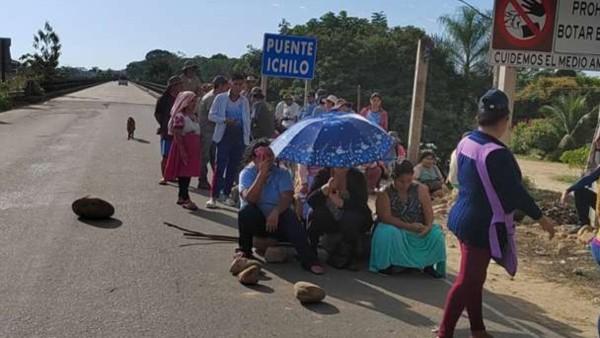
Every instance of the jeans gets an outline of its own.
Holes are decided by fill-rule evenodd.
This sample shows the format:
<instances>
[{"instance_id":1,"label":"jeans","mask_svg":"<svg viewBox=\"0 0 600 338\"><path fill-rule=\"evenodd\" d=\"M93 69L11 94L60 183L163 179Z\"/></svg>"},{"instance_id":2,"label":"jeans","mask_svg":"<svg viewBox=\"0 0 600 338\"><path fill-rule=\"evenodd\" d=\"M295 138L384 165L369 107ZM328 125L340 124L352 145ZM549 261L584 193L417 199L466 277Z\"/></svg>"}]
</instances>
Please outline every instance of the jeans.
<instances>
[{"instance_id":1,"label":"jeans","mask_svg":"<svg viewBox=\"0 0 600 338\"><path fill-rule=\"evenodd\" d=\"M300 222L292 210L288 209L280 214L278 227L275 233L267 233L266 228L266 219L262 211L256 205L248 204L241 209L238 213L239 243L240 250L248 254L252 253L253 239L254 236L266 237L273 236L280 240L290 241L295 248L302 264L306 269L318 261L316 251L312 249L309 245L305 228Z\"/></svg>"},{"instance_id":2,"label":"jeans","mask_svg":"<svg viewBox=\"0 0 600 338\"><path fill-rule=\"evenodd\" d=\"M243 140L243 132L239 131L234 131L235 127L231 128L228 127L221 141L216 144L216 166L212 181L211 194L211 198L218 198L222 192L225 196L229 196L232 188L240 169L242 157L245 147Z\"/></svg>"},{"instance_id":3,"label":"jeans","mask_svg":"<svg viewBox=\"0 0 600 338\"><path fill-rule=\"evenodd\" d=\"M596 193L586 188L585 188L574 191L575 202L575 206L577 211L579 225L590 225L589 213L590 209L595 209L596 205Z\"/></svg>"}]
</instances>

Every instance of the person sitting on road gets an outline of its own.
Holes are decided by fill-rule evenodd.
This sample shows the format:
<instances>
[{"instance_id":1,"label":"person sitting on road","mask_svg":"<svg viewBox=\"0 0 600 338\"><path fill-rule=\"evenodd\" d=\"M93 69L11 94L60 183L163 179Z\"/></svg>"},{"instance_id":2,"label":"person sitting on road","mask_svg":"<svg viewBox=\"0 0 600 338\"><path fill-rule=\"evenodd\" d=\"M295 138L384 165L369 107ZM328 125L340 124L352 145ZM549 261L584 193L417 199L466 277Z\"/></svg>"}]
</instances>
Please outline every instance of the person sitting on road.
<instances>
[{"instance_id":1,"label":"person sitting on road","mask_svg":"<svg viewBox=\"0 0 600 338\"><path fill-rule=\"evenodd\" d=\"M440 170L436 164L436 158L434 153L430 151L426 151L421 154L418 165L414 169L414 178L421 183L427 186L431 195L434 197L443 197L444 178Z\"/></svg>"},{"instance_id":2,"label":"person sitting on road","mask_svg":"<svg viewBox=\"0 0 600 338\"><path fill-rule=\"evenodd\" d=\"M317 252L309 246L306 229L300 222L290 207L293 200L293 185L291 176L289 172L275 165L273 151L269 148L270 142L266 139L257 140L247 149L244 162L246 165L240 174L239 182L241 201L241 208L238 214L239 240L239 247L236 255L251 258L252 254L253 236L265 237L269 236L292 243L296 250L303 267L315 274L323 274L324 270L318 259Z\"/></svg>"},{"instance_id":3,"label":"person sitting on road","mask_svg":"<svg viewBox=\"0 0 600 338\"><path fill-rule=\"evenodd\" d=\"M575 233L582 227L586 225L591 225L589 216L590 210L596 207L597 197L597 193L591 190L591 186L600 178L600 166L599 166L590 173L584 176L568 188L566 189L561 198L561 204L566 205L568 196L572 194L574 195L575 205L578 217L578 224L569 232Z\"/></svg>"},{"instance_id":4,"label":"person sitting on road","mask_svg":"<svg viewBox=\"0 0 600 338\"><path fill-rule=\"evenodd\" d=\"M195 114L197 97L196 94L190 91L185 91L178 94L171 111L171 118L168 123L169 129L169 134L173 136L174 140L169 152L165 170L165 179L170 180L178 179L179 191L179 197L176 203L189 210L196 210L197 206L191 201L189 194L189 187L192 177L200 177L200 157L201 151L200 126L197 118Z\"/></svg>"},{"instance_id":5,"label":"person sitting on road","mask_svg":"<svg viewBox=\"0 0 600 338\"><path fill-rule=\"evenodd\" d=\"M358 269L358 263L363 253L363 236L372 226L372 213L368 205L368 195L365 176L355 168L324 168L319 171L314 180L307 200L309 205L313 209L308 218L308 231L311 244L314 249L318 246L320 238L323 234L341 234L342 239L333 248L329 248L330 256L327 263L337 268L348 268L354 270Z\"/></svg>"},{"instance_id":6,"label":"person sitting on road","mask_svg":"<svg viewBox=\"0 0 600 338\"><path fill-rule=\"evenodd\" d=\"M377 224L373 233L369 269L374 272L392 273L396 268L417 268L436 278L441 278L445 276L446 255L444 235L440 226L433 223L434 215L429 190L426 186L413 181L414 168L408 160L393 163L391 176L394 181L378 192L376 203Z\"/></svg>"}]
</instances>

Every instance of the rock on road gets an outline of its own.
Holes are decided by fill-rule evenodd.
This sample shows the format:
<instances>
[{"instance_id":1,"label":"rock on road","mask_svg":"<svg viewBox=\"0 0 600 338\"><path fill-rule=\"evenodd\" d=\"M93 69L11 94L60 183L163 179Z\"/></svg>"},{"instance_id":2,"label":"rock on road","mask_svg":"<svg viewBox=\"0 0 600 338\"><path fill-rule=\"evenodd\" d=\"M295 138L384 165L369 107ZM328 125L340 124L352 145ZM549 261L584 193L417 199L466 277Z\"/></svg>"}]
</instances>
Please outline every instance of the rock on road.
<instances>
[{"instance_id":1,"label":"rock on road","mask_svg":"<svg viewBox=\"0 0 600 338\"><path fill-rule=\"evenodd\" d=\"M441 316L448 283L418 274L386 277L364 271L355 273L330 269L325 276L313 276L291 263L266 267L268 280L253 288L243 287L227 271L235 245L228 243L185 240L179 231L165 227L162 222L167 221L210 233L236 235L236 213L232 210L187 212L176 205L176 186L158 186L160 154L153 115L155 99L135 86L123 87L108 83L40 104L0 114L0 176L2 180L0 191L0 337L378 337L430 337ZM560 337L554 330L541 327L532 316L491 293L485 295L487 327L498 337ZM116 208L115 221L106 224L80 222L69 208L73 200L87 194L99 195L112 202ZM304 307L294 299L292 284L300 280L314 282L324 287L328 295L324 304ZM137 120L136 141L126 141L126 120L130 115ZM468 337L468 320L462 316L457 337ZM207 198L194 193L192 198L202 207Z\"/></svg>"}]
</instances>

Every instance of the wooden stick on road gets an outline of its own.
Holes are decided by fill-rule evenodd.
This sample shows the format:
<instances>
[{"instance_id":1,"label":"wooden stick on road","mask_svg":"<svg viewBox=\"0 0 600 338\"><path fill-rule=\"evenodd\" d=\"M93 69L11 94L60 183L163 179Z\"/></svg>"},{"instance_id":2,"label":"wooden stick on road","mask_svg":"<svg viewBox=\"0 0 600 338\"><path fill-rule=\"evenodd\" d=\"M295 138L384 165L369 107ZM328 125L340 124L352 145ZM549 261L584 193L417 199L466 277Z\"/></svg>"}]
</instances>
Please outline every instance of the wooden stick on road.
<instances>
[{"instance_id":1,"label":"wooden stick on road","mask_svg":"<svg viewBox=\"0 0 600 338\"><path fill-rule=\"evenodd\" d=\"M208 234L204 233L193 230L187 229L169 222L162 222L169 227L175 228L179 230L184 231L184 236L191 237L198 237L213 240L237 242L239 237L235 236L220 235Z\"/></svg>"}]
</instances>

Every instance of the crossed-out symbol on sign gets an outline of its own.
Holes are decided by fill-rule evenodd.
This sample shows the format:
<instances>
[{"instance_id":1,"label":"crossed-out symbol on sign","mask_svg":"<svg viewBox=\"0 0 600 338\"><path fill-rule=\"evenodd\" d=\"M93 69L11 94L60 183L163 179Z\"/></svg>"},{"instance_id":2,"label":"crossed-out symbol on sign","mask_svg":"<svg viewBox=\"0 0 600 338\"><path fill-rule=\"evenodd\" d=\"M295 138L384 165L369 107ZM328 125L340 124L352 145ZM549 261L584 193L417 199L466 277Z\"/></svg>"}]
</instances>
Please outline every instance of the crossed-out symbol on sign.
<instances>
[{"instance_id":1,"label":"crossed-out symbol on sign","mask_svg":"<svg viewBox=\"0 0 600 338\"><path fill-rule=\"evenodd\" d=\"M534 40L540 38L545 30L548 22L548 16L550 9L546 0L506 0L504 4L503 8L499 8L502 12L504 16L504 29L507 36L512 42Z\"/></svg>"}]
</instances>

